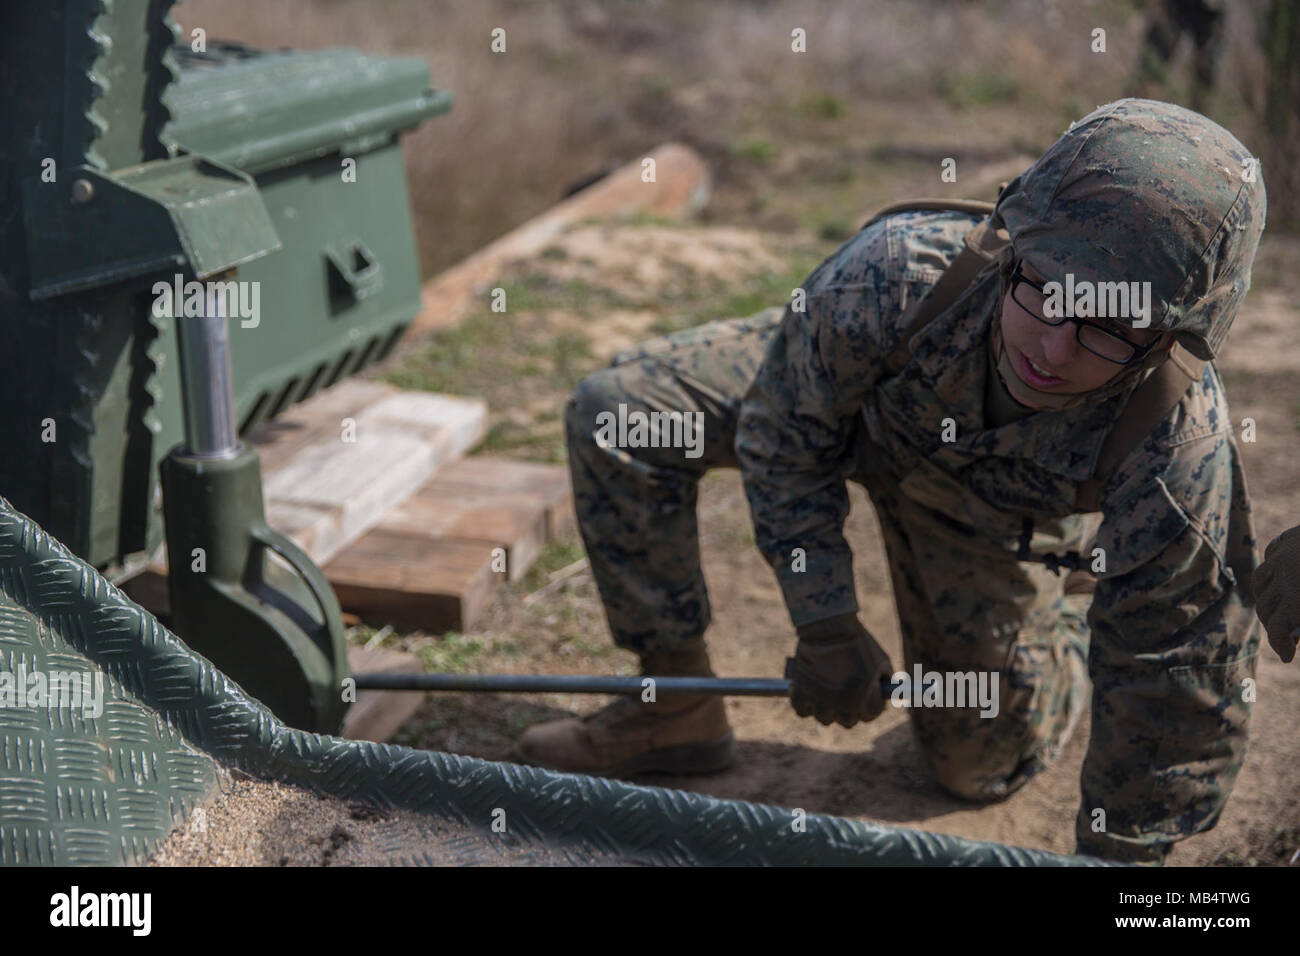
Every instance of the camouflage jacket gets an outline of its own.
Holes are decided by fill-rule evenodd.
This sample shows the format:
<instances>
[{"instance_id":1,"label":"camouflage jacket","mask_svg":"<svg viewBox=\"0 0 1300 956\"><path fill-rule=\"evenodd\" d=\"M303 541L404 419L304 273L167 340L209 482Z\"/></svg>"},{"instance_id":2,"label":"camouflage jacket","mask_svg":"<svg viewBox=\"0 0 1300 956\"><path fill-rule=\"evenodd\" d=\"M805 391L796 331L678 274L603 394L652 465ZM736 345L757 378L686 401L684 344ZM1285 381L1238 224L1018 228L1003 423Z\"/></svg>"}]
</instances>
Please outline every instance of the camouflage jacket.
<instances>
[{"instance_id":1,"label":"camouflage jacket","mask_svg":"<svg viewBox=\"0 0 1300 956\"><path fill-rule=\"evenodd\" d=\"M987 340L999 293L997 268L987 269L960 300L912 339L910 361L898 375L889 376L883 357L899 344L901 313L936 282L976 219L959 213L908 212L881 219L845 243L807 278L805 310L787 308L741 410L735 445L759 546L777 574L795 626L857 610L849 548L842 532L849 505L845 483L861 428L883 449L906 497L945 518L944 524L1014 553L1026 516L1039 528L1071 523L1078 483L1091 476L1104 438L1129 392L1076 408L1039 412L998 428L985 429L984 410ZM1102 518L1094 544L1105 552L1091 611L1092 734L1081 781L1080 850L1105 853L1107 841L1161 845L1214 825L1245 754L1250 701L1241 684L1252 673L1260 635L1243 587L1257 563L1247 490L1231 429L1224 389L1212 362L1200 381L1114 472L1102 492ZM1107 835L1085 837L1084 814L1097 806L1107 809ZM805 570L796 571L789 557L795 548L805 549Z\"/></svg>"}]
</instances>

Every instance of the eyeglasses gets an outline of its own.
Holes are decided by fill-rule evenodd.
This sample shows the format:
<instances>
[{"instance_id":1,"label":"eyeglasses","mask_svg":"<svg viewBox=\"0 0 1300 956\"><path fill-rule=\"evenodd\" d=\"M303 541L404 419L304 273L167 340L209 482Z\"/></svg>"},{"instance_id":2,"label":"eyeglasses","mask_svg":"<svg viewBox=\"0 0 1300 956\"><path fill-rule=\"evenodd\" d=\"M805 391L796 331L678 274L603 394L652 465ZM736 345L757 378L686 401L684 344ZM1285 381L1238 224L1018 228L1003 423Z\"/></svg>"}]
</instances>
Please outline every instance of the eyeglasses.
<instances>
[{"instance_id":1,"label":"eyeglasses","mask_svg":"<svg viewBox=\"0 0 1300 956\"><path fill-rule=\"evenodd\" d=\"M1144 346L1136 344L1101 325L1077 317L1073 318L1062 315L1054 320L1044 316L1044 305L1046 297L1043 286L1024 276L1021 270L1023 263L1017 260L1010 282L1012 299L1019 306L1039 321L1056 328L1067 320L1076 323L1076 338L1081 346L1102 358L1117 364L1126 365L1148 353L1155 343Z\"/></svg>"}]
</instances>

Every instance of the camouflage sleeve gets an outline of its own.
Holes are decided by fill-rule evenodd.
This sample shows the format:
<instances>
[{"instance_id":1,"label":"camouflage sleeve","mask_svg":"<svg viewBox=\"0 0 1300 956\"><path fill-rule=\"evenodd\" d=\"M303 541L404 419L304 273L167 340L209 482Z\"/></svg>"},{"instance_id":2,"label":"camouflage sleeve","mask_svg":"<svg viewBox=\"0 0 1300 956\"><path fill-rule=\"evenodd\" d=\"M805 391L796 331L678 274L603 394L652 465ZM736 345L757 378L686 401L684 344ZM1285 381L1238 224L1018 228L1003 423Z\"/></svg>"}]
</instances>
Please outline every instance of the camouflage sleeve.
<instances>
[{"instance_id":1,"label":"camouflage sleeve","mask_svg":"<svg viewBox=\"0 0 1300 956\"><path fill-rule=\"evenodd\" d=\"M850 469L846 456L863 400L881 374L881 314L892 306L886 263L887 230L883 222L862 231L816 269L802 287L807 297L802 312L788 305L763 362L741 405L735 447L754 524L756 543L776 573L795 627L858 610L852 575L852 556L842 530L849 506L844 479Z\"/></svg>"},{"instance_id":2,"label":"camouflage sleeve","mask_svg":"<svg viewBox=\"0 0 1300 956\"><path fill-rule=\"evenodd\" d=\"M1097 540L1105 562L1090 611L1090 671L1093 683L1091 736L1081 778L1082 801L1076 822L1077 852L1136 862L1161 863L1173 842L1215 826L1245 756L1259 638L1256 618L1237 581L1252 568L1255 547L1240 459L1226 427L1226 405L1219 414L1192 423L1157 446L1150 440L1113 475Z\"/></svg>"}]
</instances>

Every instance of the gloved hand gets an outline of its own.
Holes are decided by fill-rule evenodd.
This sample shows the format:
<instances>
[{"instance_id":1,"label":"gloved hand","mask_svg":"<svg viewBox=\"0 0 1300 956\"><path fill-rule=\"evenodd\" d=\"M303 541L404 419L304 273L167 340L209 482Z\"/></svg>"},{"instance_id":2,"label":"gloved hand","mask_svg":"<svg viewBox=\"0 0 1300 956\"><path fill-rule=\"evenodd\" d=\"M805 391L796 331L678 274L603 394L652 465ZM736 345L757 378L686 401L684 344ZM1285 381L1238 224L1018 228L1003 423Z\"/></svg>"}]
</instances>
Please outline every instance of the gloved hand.
<instances>
[{"instance_id":1,"label":"gloved hand","mask_svg":"<svg viewBox=\"0 0 1300 956\"><path fill-rule=\"evenodd\" d=\"M1257 613L1266 628L1270 645L1285 663L1294 659L1300 634L1300 525L1282 533L1267 546L1263 562L1255 572L1252 581Z\"/></svg>"},{"instance_id":2,"label":"gloved hand","mask_svg":"<svg viewBox=\"0 0 1300 956\"><path fill-rule=\"evenodd\" d=\"M799 638L794 657L787 659L786 675L791 681L791 703L799 717L814 716L823 726L836 722L848 728L860 721L871 721L883 711L885 702L882 682L892 676L893 668L888 656L853 613L824 620L797 629Z\"/></svg>"}]
</instances>

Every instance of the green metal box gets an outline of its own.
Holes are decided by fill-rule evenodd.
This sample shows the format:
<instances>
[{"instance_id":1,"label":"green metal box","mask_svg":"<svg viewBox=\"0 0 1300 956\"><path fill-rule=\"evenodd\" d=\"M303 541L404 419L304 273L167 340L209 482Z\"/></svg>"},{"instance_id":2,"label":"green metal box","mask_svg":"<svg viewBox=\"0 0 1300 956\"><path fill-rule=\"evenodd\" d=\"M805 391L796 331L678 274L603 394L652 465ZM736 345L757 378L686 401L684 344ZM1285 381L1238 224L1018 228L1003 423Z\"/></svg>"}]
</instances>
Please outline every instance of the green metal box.
<instances>
[{"instance_id":1,"label":"green metal box","mask_svg":"<svg viewBox=\"0 0 1300 956\"><path fill-rule=\"evenodd\" d=\"M261 320L255 328L233 320L230 327L236 410L242 432L388 353L419 308L419 280L402 158L396 134L449 107L450 97L430 88L426 65L417 58L375 58L350 49L261 53L226 43L201 56L177 49L181 73L167 95L174 118L162 134L169 144L222 162L253 175L284 249L239 269L239 280L259 282Z\"/></svg>"},{"instance_id":2,"label":"green metal box","mask_svg":"<svg viewBox=\"0 0 1300 956\"><path fill-rule=\"evenodd\" d=\"M236 412L241 433L388 352L419 309L419 280L398 134L450 106L448 96L431 88L427 69L420 59L375 57L344 49L261 53L239 45L210 43L205 54L177 44L167 0L54 0L5 8L0 36L0 403L0 493L88 562L119 576L163 540L157 464L183 437L174 320L153 315L154 285L194 268L197 251L224 253L246 247L276 250L221 262L240 265L235 278L258 290L257 323L234 316L230 325ZM224 195L234 220L199 215L207 234L186 234L187 218L166 202L174 188ZM55 64L37 54L52 47L67 54ZM202 158L184 166L186 152Z\"/></svg>"}]
</instances>

